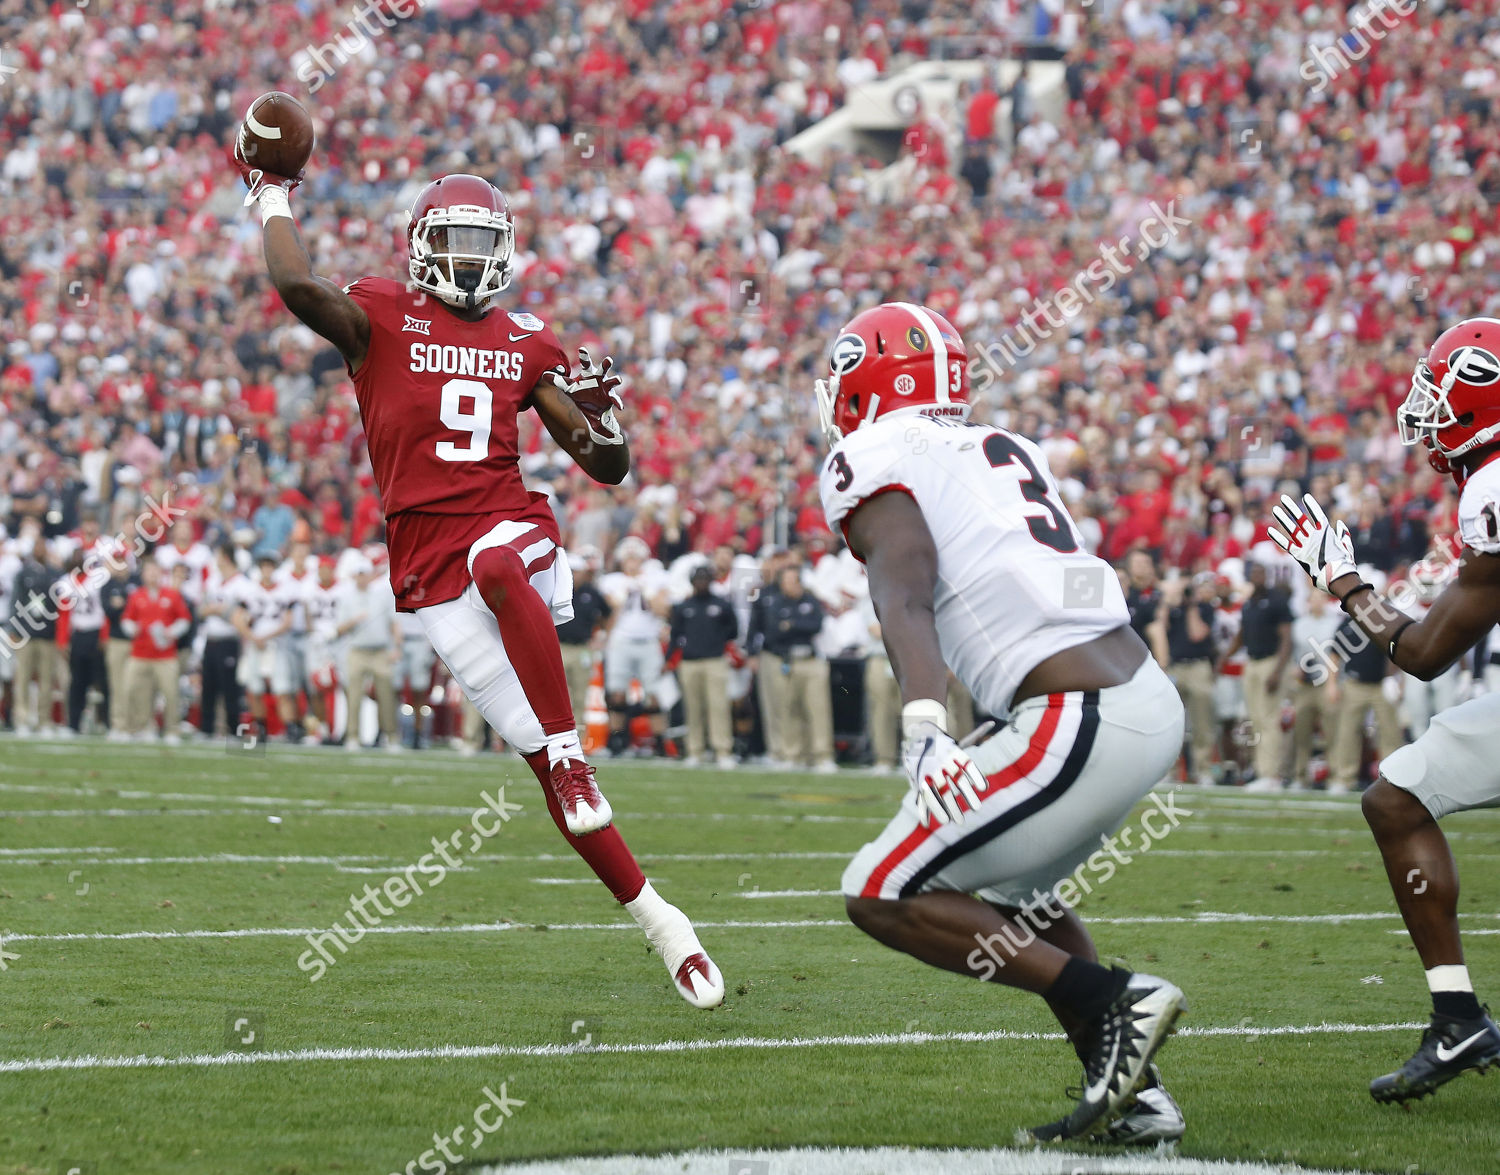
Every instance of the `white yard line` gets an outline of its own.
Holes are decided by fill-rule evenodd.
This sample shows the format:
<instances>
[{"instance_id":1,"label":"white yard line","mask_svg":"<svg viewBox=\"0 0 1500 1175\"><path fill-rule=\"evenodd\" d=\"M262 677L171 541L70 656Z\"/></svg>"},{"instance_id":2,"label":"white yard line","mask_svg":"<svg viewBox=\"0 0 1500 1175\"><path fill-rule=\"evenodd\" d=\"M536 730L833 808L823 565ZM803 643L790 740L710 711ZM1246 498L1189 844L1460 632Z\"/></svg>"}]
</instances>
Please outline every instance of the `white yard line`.
<instances>
[{"instance_id":1,"label":"white yard line","mask_svg":"<svg viewBox=\"0 0 1500 1175\"><path fill-rule=\"evenodd\" d=\"M5 933L5 942L122 941L298 937L328 933L331 927L265 927L218 930L142 930L121 932ZM1262 914L1205 911L1186 916L1151 915L1089 918L1090 923L1116 925L1315 924L1331 925L1399 919L1399 913L1393 911L1306 915ZM544 928L550 932L637 931L636 923L614 922L538 923L491 922L435 925L393 924L364 927L365 934L484 934ZM794 929L853 928L846 919L698 921L696 927L722 929ZM1500 919L1500 914L1463 914L1465 921ZM836 896L838 891L796 891L796 896ZM1465 933L1486 933L1482 928Z\"/></svg>"},{"instance_id":2,"label":"white yard line","mask_svg":"<svg viewBox=\"0 0 1500 1175\"><path fill-rule=\"evenodd\" d=\"M134 1055L28 1058L0 1061L0 1073L42 1072L73 1070L231 1066L279 1062L504 1058L550 1058L589 1054L611 1055L688 1053L727 1050L763 1050L1017 1041L1061 1041L1064 1034L994 1030L945 1033L908 1032L881 1034L778 1038L772 1037L741 1037L614 1044L451 1045L417 1048L310 1048L252 1052L224 1052L168 1056ZM1311 1025L1190 1027L1179 1030L1179 1038L1253 1038L1412 1031L1425 1027L1423 1023L1358 1024L1325 1022Z\"/></svg>"},{"instance_id":3,"label":"white yard line","mask_svg":"<svg viewBox=\"0 0 1500 1175\"><path fill-rule=\"evenodd\" d=\"M473 1175L722 1175L726 1172L795 1172L799 1175L1070 1175L1073 1171L1090 1175L1361 1175L1350 1171L1336 1173L1298 1166L1288 1162L1221 1161L1185 1158L1174 1155L1079 1155L1043 1149L976 1149L970 1150L899 1147L847 1148L800 1147L781 1150L704 1150L652 1156L626 1155L534 1161L473 1168Z\"/></svg>"}]
</instances>

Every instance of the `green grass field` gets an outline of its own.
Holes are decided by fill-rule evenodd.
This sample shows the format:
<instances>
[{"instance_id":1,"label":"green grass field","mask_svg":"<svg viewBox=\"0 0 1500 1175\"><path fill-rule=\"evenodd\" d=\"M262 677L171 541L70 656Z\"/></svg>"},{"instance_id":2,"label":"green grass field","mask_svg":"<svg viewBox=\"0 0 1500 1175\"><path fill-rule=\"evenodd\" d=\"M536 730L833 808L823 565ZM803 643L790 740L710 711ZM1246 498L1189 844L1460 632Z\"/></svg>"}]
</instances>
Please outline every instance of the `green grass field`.
<instances>
[{"instance_id":1,"label":"green grass field","mask_svg":"<svg viewBox=\"0 0 1500 1175\"><path fill-rule=\"evenodd\" d=\"M0 742L0 1141L0 1173L280 1173L404 1171L495 1093L523 1101L487 1136L472 1128L458 1153L472 1170L517 1160L595 1155L812 1146L1008 1147L1017 1128L1058 1116L1077 1068L1036 998L934 971L879 946L845 923L837 886L846 859L881 826L904 784L854 773L825 777L602 764L600 776L619 825L662 894L694 917L730 988L724 1007L700 1013L679 999L631 921L558 838L526 768L510 758L224 750ZM1429 998L1354 799L1186 791L1178 801L1194 815L1083 903L1102 953L1172 978L1187 991L1192 1011L1160 1060L1189 1124L1180 1155L1386 1172L1479 1175L1500 1171L1500 1080L1468 1076L1408 1110L1374 1105L1365 1085L1413 1050ZM330 927L366 883L377 887L467 823L485 791L508 781L507 800L524 808L441 882L350 947L317 983L298 967L306 930ZM1500 987L1500 813L1470 813L1448 822L1462 871L1469 964L1483 998Z\"/></svg>"}]
</instances>

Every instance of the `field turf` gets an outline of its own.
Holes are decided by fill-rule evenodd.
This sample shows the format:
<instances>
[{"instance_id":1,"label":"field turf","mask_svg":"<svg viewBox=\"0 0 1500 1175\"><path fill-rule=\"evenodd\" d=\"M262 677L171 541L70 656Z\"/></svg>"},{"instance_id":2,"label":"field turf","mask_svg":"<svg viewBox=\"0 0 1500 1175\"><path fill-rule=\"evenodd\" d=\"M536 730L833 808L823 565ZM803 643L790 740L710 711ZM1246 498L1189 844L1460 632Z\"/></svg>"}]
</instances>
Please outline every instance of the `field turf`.
<instances>
[{"instance_id":1,"label":"field turf","mask_svg":"<svg viewBox=\"0 0 1500 1175\"><path fill-rule=\"evenodd\" d=\"M1010 1147L1016 1128L1058 1117L1077 1069L1039 999L933 970L884 949L847 924L836 892L845 860L886 821L903 782L846 771L835 777L603 763L599 773L621 828L661 893L694 917L730 988L724 1007L701 1013L679 1000L637 929L556 835L525 765L508 757L185 748L0 741L0 1172L145 1175L417 1171L437 1169L433 1137L466 1126L451 1148L471 1170L524 1159L601 1155L810 1146ZM1481 1175L1500 1171L1500 1079L1469 1075L1408 1110L1374 1105L1365 1086L1415 1048L1429 999L1354 797L1266 797L1183 788L1176 802L1193 814L1082 903L1102 954L1174 979L1192 1006L1160 1062L1189 1122L1181 1156L1382 1172ZM517 811L487 840L458 836L463 864L347 948L315 983L298 963L314 933L345 917L352 895L385 884L486 811L500 784ZM1469 967L1483 998L1500 989L1500 813L1468 813L1446 822L1460 863ZM487 1134L472 1125L490 1090L507 1112L490 1105ZM768 1175L800 1175L800 1166L771 1164Z\"/></svg>"}]
</instances>

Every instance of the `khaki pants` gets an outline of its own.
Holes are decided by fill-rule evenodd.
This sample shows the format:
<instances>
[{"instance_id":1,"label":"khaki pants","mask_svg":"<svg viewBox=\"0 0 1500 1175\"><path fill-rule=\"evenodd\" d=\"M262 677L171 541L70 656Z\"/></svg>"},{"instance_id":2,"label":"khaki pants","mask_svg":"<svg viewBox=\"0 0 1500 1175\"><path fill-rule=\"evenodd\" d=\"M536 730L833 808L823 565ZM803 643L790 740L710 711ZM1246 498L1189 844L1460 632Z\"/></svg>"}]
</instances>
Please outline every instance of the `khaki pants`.
<instances>
[{"instance_id":1,"label":"khaki pants","mask_svg":"<svg viewBox=\"0 0 1500 1175\"><path fill-rule=\"evenodd\" d=\"M1280 724L1281 705L1285 690L1268 691L1267 684L1278 658L1272 656L1246 662L1243 676L1246 707L1253 737L1255 738L1254 753L1255 774L1257 778L1280 779L1281 764L1282 732Z\"/></svg>"},{"instance_id":2,"label":"khaki pants","mask_svg":"<svg viewBox=\"0 0 1500 1175\"><path fill-rule=\"evenodd\" d=\"M901 696L899 684L894 677L888 657L882 654L872 654L866 658L864 683L866 702L866 720L874 761L877 766L892 767L896 765L900 744L900 724ZM950 729L957 730L958 726L950 721Z\"/></svg>"},{"instance_id":3,"label":"khaki pants","mask_svg":"<svg viewBox=\"0 0 1500 1175\"><path fill-rule=\"evenodd\" d=\"M1168 672L1178 691L1187 713L1192 762L1191 769L1194 776L1202 777L1211 771L1217 739L1217 723L1215 715L1215 685L1212 665L1207 659L1172 664Z\"/></svg>"},{"instance_id":4,"label":"khaki pants","mask_svg":"<svg viewBox=\"0 0 1500 1175\"><path fill-rule=\"evenodd\" d=\"M701 757L709 746L718 759L727 759L732 755L733 739L728 696L728 665L722 656L681 661L677 673L683 696L687 729L687 751L689 756Z\"/></svg>"},{"instance_id":5,"label":"khaki pants","mask_svg":"<svg viewBox=\"0 0 1500 1175\"><path fill-rule=\"evenodd\" d=\"M55 641L33 637L22 645L15 655L14 704L15 724L17 728L35 730L52 725L53 697L58 678L58 655ZM30 683L34 678L38 685L35 705L30 704Z\"/></svg>"},{"instance_id":6,"label":"khaki pants","mask_svg":"<svg viewBox=\"0 0 1500 1175\"><path fill-rule=\"evenodd\" d=\"M160 659L149 659L130 656L125 671L125 695L124 704L126 728L132 734L150 731L156 693L163 696L163 734L169 736L178 734L180 701L178 660L174 651L170 656Z\"/></svg>"},{"instance_id":7,"label":"khaki pants","mask_svg":"<svg viewBox=\"0 0 1500 1175\"><path fill-rule=\"evenodd\" d=\"M112 638L108 640L105 655L109 689L110 704L109 723L111 731L123 733L129 729L126 720L126 678L128 662L130 658L131 640ZM237 716L230 725L238 721Z\"/></svg>"},{"instance_id":8,"label":"khaki pants","mask_svg":"<svg viewBox=\"0 0 1500 1175\"><path fill-rule=\"evenodd\" d=\"M784 660L770 653L761 653L757 678L762 726L767 754L771 759L782 762L788 761L787 744L787 722L786 707L789 690L789 676L783 672Z\"/></svg>"},{"instance_id":9,"label":"khaki pants","mask_svg":"<svg viewBox=\"0 0 1500 1175\"><path fill-rule=\"evenodd\" d=\"M1403 745L1402 726L1394 705L1386 699L1380 685L1359 682L1345 676L1339 683L1342 692L1330 772L1330 782L1353 785L1357 782L1361 763L1362 737L1365 713L1373 708L1376 720L1378 752L1382 759Z\"/></svg>"},{"instance_id":10,"label":"khaki pants","mask_svg":"<svg viewBox=\"0 0 1500 1175\"><path fill-rule=\"evenodd\" d=\"M832 714L829 667L827 662L817 657L809 657L791 662L791 672L787 682L784 707L787 760L794 763L818 764L833 759Z\"/></svg>"},{"instance_id":11,"label":"khaki pants","mask_svg":"<svg viewBox=\"0 0 1500 1175\"><path fill-rule=\"evenodd\" d=\"M347 653L348 680L347 685L348 726L346 742L359 742L359 714L366 687L366 676L373 680L379 714L379 726L389 742L398 738L393 680L393 665L390 650L383 648L364 649L350 648Z\"/></svg>"},{"instance_id":12,"label":"khaki pants","mask_svg":"<svg viewBox=\"0 0 1500 1175\"><path fill-rule=\"evenodd\" d=\"M1292 698L1295 714L1293 730L1291 776L1295 783L1309 784L1308 769L1315 727L1321 726L1325 744L1331 757L1336 744L1338 726L1339 708L1331 699L1332 679L1320 686L1300 680L1293 685Z\"/></svg>"},{"instance_id":13,"label":"khaki pants","mask_svg":"<svg viewBox=\"0 0 1500 1175\"><path fill-rule=\"evenodd\" d=\"M594 654L587 645L576 645L562 644L560 648L575 724L580 729L584 728L587 703L587 691L594 669Z\"/></svg>"}]
</instances>

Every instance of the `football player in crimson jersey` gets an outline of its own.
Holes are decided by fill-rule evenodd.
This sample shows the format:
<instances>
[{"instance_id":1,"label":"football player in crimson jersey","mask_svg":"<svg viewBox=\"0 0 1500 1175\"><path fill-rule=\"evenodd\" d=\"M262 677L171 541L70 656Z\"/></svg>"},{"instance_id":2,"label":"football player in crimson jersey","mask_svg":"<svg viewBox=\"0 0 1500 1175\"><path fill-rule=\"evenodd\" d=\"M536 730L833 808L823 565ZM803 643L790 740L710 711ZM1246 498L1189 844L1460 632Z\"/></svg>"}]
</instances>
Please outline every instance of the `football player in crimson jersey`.
<instances>
[{"instance_id":1,"label":"football player in crimson jersey","mask_svg":"<svg viewBox=\"0 0 1500 1175\"><path fill-rule=\"evenodd\" d=\"M1180 1137L1183 1118L1150 1063L1186 1005L1181 990L1163 979L1101 966L1088 932L1071 908L1081 893L1115 873L1111 834L1175 764L1186 722L1178 693L1132 628L1120 583L1108 564L1087 553L1039 447L1013 432L969 423L968 357L961 337L941 315L921 305L890 303L863 312L846 325L831 348L829 381L816 383L821 418L832 451L819 476L826 518L868 568L871 597L902 696L903 756L911 790L887 828L850 862L842 886L850 919L874 938L939 968L1032 991L1049 1004L1085 1066L1078 1104L1066 1118L1031 1130L1037 1140L1089 1137L1141 1143ZM956 741L945 704L950 668L983 711L1010 720L998 733ZM1179 812L1163 804L1140 817L1150 839L1164 834Z\"/></svg>"},{"instance_id":2,"label":"football player in crimson jersey","mask_svg":"<svg viewBox=\"0 0 1500 1175\"><path fill-rule=\"evenodd\" d=\"M272 282L290 311L341 351L354 384L385 517L397 608L418 613L431 644L479 711L524 756L541 783L550 813L563 835L633 915L658 950L681 996L700 1008L722 1002L723 981L684 914L655 894L621 837L582 753L554 625L572 617L571 579L554 517L543 495L526 491L518 465L518 416L534 409L554 439L592 478L617 485L630 470L626 436L614 416L620 379L581 351L582 373L575 380L552 328L530 313L502 311L494 300L511 283L515 228L503 194L480 176L455 174L428 183L414 201L408 231L409 281L366 276L342 288L314 274L287 198L299 180L265 174L235 160L261 210L265 259Z\"/></svg>"},{"instance_id":3,"label":"football player in crimson jersey","mask_svg":"<svg viewBox=\"0 0 1500 1175\"><path fill-rule=\"evenodd\" d=\"M1441 675L1500 621L1500 320L1474 317L1443 332L1416 367L1410 393L1396 413L1402 442L1423 446L1434 467L1453 476L1459 488L1458 535L1462 548L1456 572L1419 620L1361 580L1349 531L1342 521L1331 522L1310 493L1300 505L1288 496L1274 510L1271 537L1300 563L1320 588L1337 596L1343 608L1401 670L1427 682ZM1483 1070L1500 1061L1500 1030L1479 1003L1465 965L1457 918L1458 880L1455 862L1437 821L1452 812L1500 805L1500 761L1494 753L1494 735L1500 727L1500 694L1488 693L1437 714L1423 734L1381 761L1379 778L1363 795L1362 808L1381 852L1398 907L1425 969L1433 1004L1432 1018L1416 1053L1399 1070L1376 1078L1369 1087L1376 1101L1401 1103L1424 1096L1467 1070Z\"/></svg>"}]
</instances>

